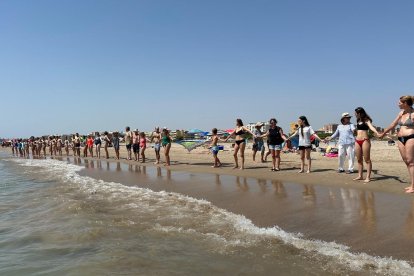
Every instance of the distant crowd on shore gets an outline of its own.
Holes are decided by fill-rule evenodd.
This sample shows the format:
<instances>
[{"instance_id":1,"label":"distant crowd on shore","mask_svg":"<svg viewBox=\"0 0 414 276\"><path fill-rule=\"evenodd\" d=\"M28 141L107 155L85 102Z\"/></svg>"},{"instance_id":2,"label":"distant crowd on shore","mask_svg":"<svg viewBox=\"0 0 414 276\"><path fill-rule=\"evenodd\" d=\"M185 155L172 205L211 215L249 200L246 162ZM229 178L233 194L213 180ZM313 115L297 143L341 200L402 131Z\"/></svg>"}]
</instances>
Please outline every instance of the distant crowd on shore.
<instances>
[{"instance_id":1,"label":"distant crowd on shore","mask_svg":"<svg viewBox=\"0 0 414 276\"><path fill-rule=\"evenodd\" d=\"M387 133L399 125L398 137L398 146L401 156L407 167L411 181L410 186L406 188L406 193L414 193L414 139L413 96L400 96L398 105L401 110L393 122L382 133L378 133L365 109L361 107L355 108L356 126L351 121L352 115L346 112L342 113L340 120L341 124L331 136L323 140L315 133L306 116L299 116L296 131L289 136L285 135L282 129L278 126L275 117L269 120L270 128L265 132L261 131L263 123L257 123L253 132L245 127L241 119L237 119L235 128L226 138L219 136L216 128L211 130L210 149L214 160L213 167L217 168L223 166L218 156L220 147L218 142L226 142L230 139L234 139L234 168L245 169L245 154L247 140L245 136L250 135L253 140L253 162L256 158L256 153L260 152L261 162L265 162L267 156L272 155L272 166L270 171L276 172L280 170L281 152L284 146L290 147L290 142L294 137L298 137L298 152L300 156L300 168L299 173L310 173L312 164L311 153L313 141L328 142L334 139L338 139L338 173L354 173L354 158L357 157L358 169L358 176L352 180L362 180L366 183L371 181L372 163L370 156L371 146L369 131L373 132L377 137L382 139ZM54 136L25 139L16 139L11 142L12 153L23 157L31 155L39 157L54 156L63 156L63 150L68 157L72 152L73 156L94 157L101 158L101 151L103 147L105 158L109 158L108 146L114 148L116 159L120 158L120 148L121 138L118 132L109 133L105 131L101 133L97 132L86 136L81 136L77 133L70 137ZM148 143L153 143L156 159L154 164L160 164L160 152L163 147L165 166L171 166L170 155L171 144L173 140L168 129L157 127L148 138L145 133L137 130L131 131L130 127L126 127L123 139L127 152L126 159L146 163L145 153ZM345 158L348 158L348 168L344 168ZM366 168L366 177L363 176L365 162ZM265 155L265 140L268 150Z\"/></svg>"}]
</instances>

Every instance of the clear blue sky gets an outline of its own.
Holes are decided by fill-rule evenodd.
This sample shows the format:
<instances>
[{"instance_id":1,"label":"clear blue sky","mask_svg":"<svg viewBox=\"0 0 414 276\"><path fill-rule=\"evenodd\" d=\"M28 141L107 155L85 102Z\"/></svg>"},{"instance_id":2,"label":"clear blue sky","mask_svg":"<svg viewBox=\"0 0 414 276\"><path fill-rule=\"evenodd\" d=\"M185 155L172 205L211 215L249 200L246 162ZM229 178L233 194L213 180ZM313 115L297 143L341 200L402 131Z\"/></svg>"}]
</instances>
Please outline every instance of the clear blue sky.
<instances>
[{"instance_id":1,"label":"clear blue sky","mask_svg":"<svg viewBox=\"0 0 414 276\"><path fill-rule=\"evenodd\" d=\"M126 125L143 130L151 130L155 125L178 129L199 128L207 130L233 127L237 118L242 118L245 123L276 117L282 127L286 128L301 115L306 115L314 129L322 127L325 123L338 122L341 112L352 112L358 106L364 106L378 127L388 125L398 113L397 103L399 96L414 93L414 1L359 1L320 1L210 0L108 1L104 0L60 1L12 1L1 0L0 5L0 137L26 136L55 133L89 132L93 130L122 130Z\"/></svg>"}]
</instances>

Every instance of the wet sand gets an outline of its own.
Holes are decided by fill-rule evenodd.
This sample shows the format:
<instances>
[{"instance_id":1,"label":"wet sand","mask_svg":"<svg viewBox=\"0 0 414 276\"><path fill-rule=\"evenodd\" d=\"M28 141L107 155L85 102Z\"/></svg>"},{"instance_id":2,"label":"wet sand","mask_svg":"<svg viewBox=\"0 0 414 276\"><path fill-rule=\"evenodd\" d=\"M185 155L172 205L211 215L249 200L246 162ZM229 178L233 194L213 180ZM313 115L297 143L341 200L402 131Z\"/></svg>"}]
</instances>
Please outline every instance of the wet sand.
<instances>
[{"instance_id":1,"label":"wet sand","mask_svg":"<svg viewBox=\"0 0 414 276\"><path fill-rule=\"evenodd\" d=\"M224 165L222 168L211 168L213 158L207 149L199 148L189 153L181 146L174 144L171 150L172 166L167 168L161 165L154 165L154 152L152 148L147 149L147 163L141 164L135 161L125 160L126 154L125 147L121 147L121 160L115 160L113 149L109 148L110 160L90 158L74 162L87 168L81 173L98 179L147 188L156 191L162 190L184 194L199 199L205 199L217 206L237 214L243 214L258 226L271 227L276 225L289 232L301 232L309 239L319 239L325 241L333 241L350 246L354 252L365 252L371 255L386 256L405 260L414 261L414 254L411 249L414 244L414 197L404 193L404 187L408 185L408 174L399 154L396 146L387 146L386 141L373 142L371 156L373 163L373 177L370 183L365 184L361 181L351 181L357 174L337 174L337 158L327 158L316 152L312 153L312 174L298 174L299 164L299 155L292 153L282 154L281 172L269 172L270 162L264 163L252 162L251 149L246 149L246 170L233 169L233 156L229 145L225 145L226 150L219 153L219 157ZM73 162L72 156L68 161Z\"/></svg>"},{"instance_id":2,"label":"wet sand","mask_svg":"<svg viewBox=\"0 0 414 276\"><path fill-rule=\"evenodd\" d=\"M414 244L414 200L410 197L406 197L396 194L344 187L331 187L324 185L298 184L286 181L270 180L239 176L179 171L160 167L126 164L122 162L114 162L90 160L81 160L74 163L86 167L80 174L99 179L121 183L125 185L142 187L157 191L175 192L199 199L205 199L217 206L237 214L242 214L259 226L264 227L278 226L289 232L298 232L303 233L305 238L332 241L349 246L353 252L364 252L371 255L401 259L414 262L414 255L412 248Z\"/></svg>"}]
</instances>

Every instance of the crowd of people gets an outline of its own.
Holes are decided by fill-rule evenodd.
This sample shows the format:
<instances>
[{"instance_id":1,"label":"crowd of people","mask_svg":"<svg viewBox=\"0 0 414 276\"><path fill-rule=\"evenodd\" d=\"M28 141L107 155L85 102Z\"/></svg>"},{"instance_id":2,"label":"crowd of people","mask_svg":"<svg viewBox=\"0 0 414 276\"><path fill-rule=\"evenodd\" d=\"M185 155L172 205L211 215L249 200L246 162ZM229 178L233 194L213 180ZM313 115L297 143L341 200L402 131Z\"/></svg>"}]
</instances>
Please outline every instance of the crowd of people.
<instances>
[{"instance_id":1,"label":"crowd of people","mask_svg":"<svg viewBox=\"0 0 414 276\"><path fill-rule=\"evenodd\" d=\"M213 168L221 167L222 164L218 157L219 151L219 142L226 142L230 139L234 139L234 168L245 169L245 152L248 135L253 138L253 161L255 161L256 153L260 152L261 162L264 162L268 155L272 155L272 166L270 171L280 171L281 153L284 145L288 145L293 137L299 137L298 152L300 156L300 168L299 173L311 173L311 161L312 139L327 142L338 138L338 173L354 173L354 158L356 157L358 165L358 176L352 180L362 180L366 183L371 181L372 169L372 162L370 157L371 143L369 131L373 132L377 137L382 139L390 131L394 129L399 125L398 138L398 146L401 156L407 167L411 181L410 186L406 188L406 193L414 193L414 138L413 96L400 96L398 105L401 110L393 122L382 133L378 133L365 109L361 107L355 108L356 126L351 121L352 115L346 112L342 114L340 120L341 124L331 136L322 140L315 132L311 126L306 116L300 116L297 123L299 128L289 136L285 135L282 129L277 125L278 121L274 117L269 120L270 127L265 133L261 131L263 123L257 123L253 132L244 126L241 119L237 119L235 128L226 138L220 137L216 128L212 129L210 143L210 149L214 159ZM35 156L44 156L48 154L52 156L62 155L64 150L67 156L72 151L74 156L93 157L101 158L101 149L104 148L105 158L109 158L108 147L112 146L115 152L115 158L120 159L120 148L121 138L119 133L97 132L86 136L81 136L77 133L70 137L54 136L13 140L11 145L13 154L24 156L29 156L30 152ZM160 164L161 157L160 153L162 147L166 166L171 166L170 155L171 144L173 140L168 129L164 127L161 131L158 126L147 138L145 132L131 131L130 127L126 127L123 139L127 150L126 159L146 163L145 151L148 143L153 143L156 159L154 164ZM344 169L345 158L348 157L348 168ZM265 138L268 146L268 151L265 156ZM364 179L364 162L366 166L366 175Z\"/></svg>"}]
</instances>

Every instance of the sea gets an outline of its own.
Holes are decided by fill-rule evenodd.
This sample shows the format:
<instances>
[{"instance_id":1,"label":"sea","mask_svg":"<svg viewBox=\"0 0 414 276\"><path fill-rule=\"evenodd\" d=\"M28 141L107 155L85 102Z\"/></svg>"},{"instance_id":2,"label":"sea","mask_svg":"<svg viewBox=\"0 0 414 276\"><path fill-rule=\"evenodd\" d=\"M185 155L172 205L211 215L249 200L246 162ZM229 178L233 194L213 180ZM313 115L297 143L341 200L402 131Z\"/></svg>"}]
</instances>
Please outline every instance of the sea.
<instances>
[{"instance_id":1,"label":"sea","mask_svg":"<svg viewBox=\"0 0 414 276\"><path fill-rule=\"evenodd\" d=\"M275 183L227 176L209 175L170 171L164 168L133 166L112 162L90 161L70 158L54 159L28 159L11 156L8 152L0 152L0 275L414 275L412 246L413 232L409 231L412 201L407 199L400 204L401 211L393 211L391 216L382 221L381 212L387 213L387 202L402 197L398 195L386 195L357 191L304 186L293 183ZM249 201L252 207L239 207ZM205 189L205 197L199 193ZM196 188L190 189L193 182Z\"/></svg>"}]
</instances>

